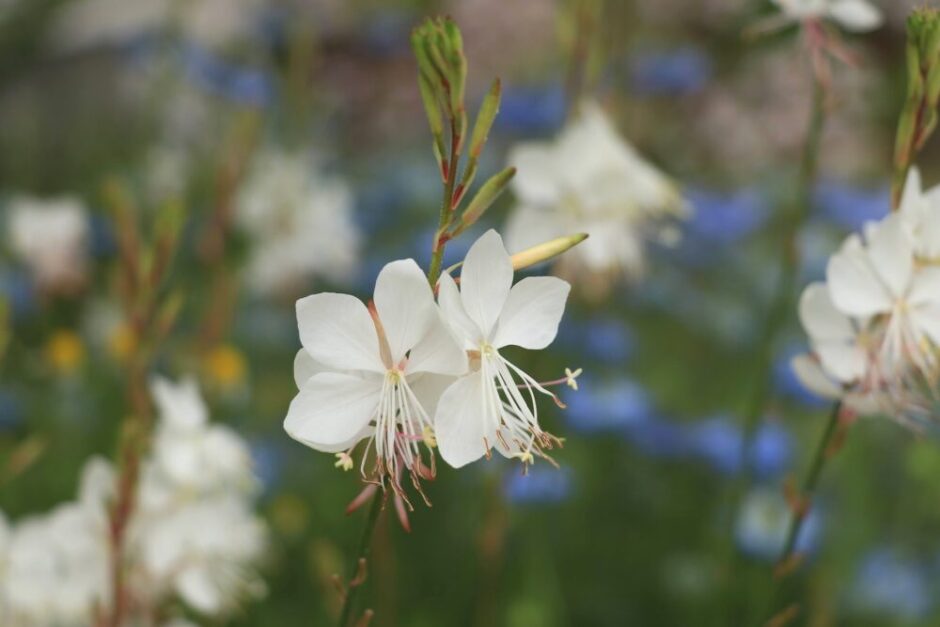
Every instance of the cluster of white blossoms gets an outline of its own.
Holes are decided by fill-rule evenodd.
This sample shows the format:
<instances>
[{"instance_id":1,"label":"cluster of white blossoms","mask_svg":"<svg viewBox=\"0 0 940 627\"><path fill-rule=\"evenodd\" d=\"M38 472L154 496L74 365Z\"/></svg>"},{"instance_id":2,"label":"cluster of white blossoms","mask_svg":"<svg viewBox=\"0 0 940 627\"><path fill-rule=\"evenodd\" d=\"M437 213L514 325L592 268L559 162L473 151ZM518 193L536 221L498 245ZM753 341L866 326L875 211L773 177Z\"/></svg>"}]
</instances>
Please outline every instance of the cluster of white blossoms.
<instances>
[{"instance_id":1,"label":"cluster of white blossoms","mask_svg":"<svg viewBox=\"0 0 940 627\"><path fill-rule=\"evenodd\" d=\"M882 23L884 18L880 10L867 0L772 0L774 4L778 6L784 19L789 22L799 22L825 20L831 20L846 30L852 32L867 32L878 28Z\"/></svg>"},{"instance_id":2,"label":"cluster of white blossoms","mask_svg":"<svg viewBox=\"0 0 940 627\"><path fill-rule=\"evenodd\" d=\"M257 156L237 199L236 220L239 226L253 237L252 249L247 272L248 285L258 294L280 293L313 275L342 283L352 278L357 269L360 235L353 218L353 194L344 180L321 173L318 162L302 153L265 152Z\"/></svg>"},{"instance_id":3,"label":"cluster of white blossoms","mask_svg":"<svg viewBox=\"0 0 940 627\"><path fill-rule=\"evenodd\" d=\"M524 143L514 148L509 155L509 163L518 169L511 185L518 202L507 223L507 241L511 250L521 250L544 241L575 232L587 232L591 238L562 258L559 270L562 276L594 276L617 273L638 277L644 269L644 244L649 239L669 241L675 237L674 221L687 215L689 210L675 184L639 155L620 135L598 105L586 101L555 141Z\"/></svg>"},{"instance_id":4,"label":"cluster of white blossoms","mask_svg":"<svg viewBox=\"0 0 940 627\"><path fill-rule=\"evenodd\" d=\"M940 369L940 199L940 187L924 193L916 167L908 175L899 210L876 223L867 223L862 234L851 234L828 263L826 282L809 284L801 298L799 315L810 339L813 354L798 356L794 361L794 370L808 388L825 397L840 398L859 415L885 413L911 426L936 419L940 403L937 386Z\"/></svg>"},{"instance_id":5,"label":"cluster of white blossoms","mask_svg":"<svg viewBox=\"0 0 940 627\"><path fill-rule=\"evenodd\" d=\"M260 559L265 545L265 526L252 510L257 486L246 444L230 428L209 424L206 408L193 381L176 384L157 378L151 387L160 416L151 452L143 461L137 499L129 523L124 565L132 616L148 625L177 598L205 617L219 616L234 608L241 599L264 592L263 584L251 567ZM111 463L94 457L84 467L77 501L59 505L48 514L27 518L13 525L0 524L0 624L12 627L45 627L55 625L92 625L96 616L105 616L112 606L112 560L110 511L116 499L117 482Z\"/></svg>"},{"instance_id":6,"label":"cluster of white blossoms","mask_svg":"<svg viewBox=\"0 0 940 627\"><path fill-rule=\"evenodd\" d=\"M61 504L45 515L28 517L11 526L0 514L0 624L16 627L42 627L54 625L90 625L95 611L110 606L111 579L109 565L109 533L107 504L113 494L114 478L111 466L101 458L93 458L86 463L81 478L78 500Z\"/></svg>"},{"instance_id":7,"label":"cluster of white blossoms","mask_svg":"<svg viewBox=\"0 0 940 627\"><path fill-rule=\"evenodd\" d=\"M439 447L443 460L458 468L496 451L529 464L560 442L539 426L536 392L556 398L545 386L505 358L501 351L510 345L534 350L546 348L555 338L570 288L569 283L554 277L527 277L513 285L514 265L497 232L490 230L472 244L457 280L444 272L437 286L437 303L427 277L412 259L389 262L377 276L373 299L368 306L350 294L319 293L297 301L297 316L302 347L295 361L295 378L300 391L291 404L284 425L290 436L316 450L337 453L339 466L352 469L354 449L365 440L359 465L365 480L390 487L405 500L400 479L407 473L420 494L420 479L434 477L434 447Z\"/></svg>"},{"instance_id":8,"label":"cluster of white blossoms","mask_svg":"<svg viewBox=\"0 0 940 627\"><path fill-rule=\"evenodd\" d=\"M8 244L12 252L28 269L40 288L46 291L67 291L82 284L86 277L88 261L89 229L87 212L82 202L75 197L65 197L42 199L25 196L11 198L7 205L7 220Z\"/></svg>"}]
</instances>

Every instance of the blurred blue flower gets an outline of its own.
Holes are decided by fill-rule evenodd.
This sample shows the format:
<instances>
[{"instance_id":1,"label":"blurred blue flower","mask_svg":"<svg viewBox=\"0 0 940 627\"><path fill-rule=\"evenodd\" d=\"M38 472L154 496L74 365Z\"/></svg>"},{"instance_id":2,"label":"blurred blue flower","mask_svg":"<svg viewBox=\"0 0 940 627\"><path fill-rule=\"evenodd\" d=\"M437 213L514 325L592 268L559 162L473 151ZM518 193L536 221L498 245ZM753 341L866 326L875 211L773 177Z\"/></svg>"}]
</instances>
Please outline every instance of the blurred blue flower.
<instances>
[{"instance_id":1,"label":"blurred blue flower","mask_svg":"<svg viewBox=\"0 0 940 627\"><path fill-rule=\"evenodd\" d=\"M566 98L561 84L556 83L542 86L516 86L504 85L500 105L500 110L495 123L498 128L524 134L542 134L554 132L562 126L567 114Z\"/></svg>"},{"instance_id":2,"label":"blurred blue flower","mask_svg":"<svg viewBox=\"0 0 940 627\"><path fill-rule=\"evenodd\" d=\"M6 432L14 429L21 425L23 416L21 404L19 400L10 390L0 389L0 432Z\"/></svg>"},{"instance_id":3,"label":"blurred blue flower","mask_svg":"<svg viewBox=\"0 0 940 627\"><path fill-rule=\"evenodd\" d=\"M182 56L187 76L195 83L215 94L240 104L256 107L266 107L275 100L275 86L272 77L262 69L240 66L229 62L203 48L193 44L187 44L182 47Z\"/></svg>"},{"instance_id":4,"label":"blurred blue flower","mask_svg":"<svg viewBox=\"0 0 940 627\"><path fill-rule=\"evenodd\" d=\"M716 471L726 474L735 474L741 471L743 452L743 436L740 429L727 416L716 416L697 423L690 427L688 438L691 453L704 461Z\"/></svg>"},{"instance_id":5,"label":"blurred blue flower","mask_svg":"<svg viewBox=\"0 0 940 627\"><path fill-rule=\"evenodd\" d=\"M793 458L794 446L793 435L777 421L767 421L760 426L755 434L748 453L748 458L753 474L760 479L769 479L780 476L787 471Z\"/></svg>"},{"instance_id":6,"label":"blurred blue flower","mask_svg":"<svg viewBox=\"0 0 940 627\"><path fill-rule=\"evenodd\" d=\"M0 294L9 304L12 310L14 318L23 318L36 310L37 306L36 291L35 286L29 275L24 272L8 268L0 268Z\"/></svg>"},{"instance_id":7,"label":"blurred blue flower","mask_svg":"<svg viewBox=\"0 0 940 627\"><path fill-rule=\"evenodd\" d=\"M646 391L636 382L627 378L621 378L611 382L599 383L588 377L582 376L579 380L579 390L575 391L566 387L562 392L563 401L568 405L564 414L570 426L577 431L585 433L594 433L614 430L618 431L646 421L652 417L653 405Z\"/></svg>"},{"instance_id":8,"label":"blurred blue flower","mask_svg":"<svg viewBox=\"0 0 940 627\"><path fill-rule=\"evenodd\" d=\"M745 444L742 430L730 416L714 416L689 427L688 440L690 454L705 462L713 469L723 474L732 475L742 472L742 458L747 460L749 470L757 477L761 479L776 477L786 470L792 458L793 447L792 436L777 422L764 422L756 429L745 457L743 449Z\"/></svg>"},{"instance_id":9,"label":"blurred blue flower","mask_svg":"<svg viewBox=\"0 0 940 627\"><path fill-rule=\"evenodd\" d=\"M791 362L793 357L807 351L808 347L803 343L792 343L784 347L775 359L773 367L772 378L776 390L784 396L811 408L823 408L832 402L820 397L808 390L800 381L792 369Z\"/></svg>"},{"instance_id":10,"label":"blurred blue flower","mask_svg":"<svg viewBox=\"0 0 940 627\"><path fill-rule=\"evenodd\" d=\"M636 341L634 335L623 319L605 316L582 321L568 321L559 329L558 346L567 352L574 352L605 364L621 364L628 360L634 351Z\"/></svg>"},{"instance_id":11,"label":"blurred blue flower","mask_svg":"<svg viewBox=\"0 0 940 627\"><path fill-rule=\"evenodd\" d=\"M684 195L693 206L693 214L685 225L690 239L701 239L710 244L732 244L745 238L760 228L766 221L770 213L766 198L757 190L743 189L727 193L698 187L685 189Z\"/></svg>"},{"instance_id":12,"label":"blurred blue flower","mask_svg":"<svg viewBox=\"0 0 940 627\"><path fill-rule=\"evenodd\" d=\"M514 467L507 476L503 485L504 494L507 500L516 504L550 504L562 502L568 498L572 489L572 480L570 468L558 469L541 463L530 468L526 475Z\"/></svg>"},{"instance_id":13,"label":"blurred blue flower","mask_svg":"<svg viewBox=\"0 0 940 627\"><path fill-rule=\"evenodd\" d=\"M90 237L89 238L89 246L91 254L95 257L107 257L113 254L116 250L116 241L111 223L101 215L96 213L91 215L89 222Z\"/></svg>"},{"instance_id":14,"label":"blurred blue flower","mask_svg":"<svg viewBox=\"0 0 940 627\"><path fill-rule=\"evenodd\" d=\"M631 62L631 84L634 91L639 94L657 96L690 94L701 90L711 78L713 70L712 61L703 51L692 47L683 47L676 50L638 53Z\"/></svg>"},{"instance_id":15,"label":"blurred blue flower","mask_svg":"<svg viewBox=\"0 0 940 627\"><path fill-rule=\"evenodd\" d=\"M649 416L647 419L630 423L625 427L625 436L637 449L650 456L662 458L676 458L685 456L689 451L689 442L686 431L679 425L668 420Z\"/></svg>"},{"instance_id":16,"label":"blurred blue flower","mask_svg":"<svg viewBox=\"0 0 940 627\"><path fill-rule=\"evenodd\" d=\"M849 594L849 603L853 609L864 613L887 615L909 620L923 618L929 613L934 604L926 572L922 565L906 560L888 548L879 548L869 553L860 566Z\"/></svg>"},{"instance_id":17,"label":"blurred blue flower","mask_svg":"<svg viewBox=\"0 0 940 627\"><path fill-rule=\"evenodd\" d=\"M825 219L837 225L853 231L859 230L865 222L882 219L890 210L890 186L884 185L874 188L865 188L834 180L827 180L819 182L814 191L814 203Z\"/></svg>"},{"instance_id":18,"label":"blurred blue flower","mask_svg":"<svg viewBox=\"0 0 940 627\"><path fill-rule=\"evenodd\" d=\"M740 549L746 554L756 558L771 561L777 560L780 556L786 540L792 515L789 505L781 493L775 489L761 487L753 490L746 496L737 515L735 527L735 539ZM823 525L822 516L818 507L810 511L802 526L796 545L796 550L801 553L811 555L818 549Z\"/></svg>"},{"instance_id":19,"label":"blurred blue flower","mask_svg":"<svg viewBox=\"0 0 940 627\"><path fill-rule=\"evenodd\" d=\"M263 493L269 493L275 489L280 481L283 474L283 470L288 452L281 437L265 437L250 440L249 445L255 474L261 482Z\"/></svg>"}]
</instances>

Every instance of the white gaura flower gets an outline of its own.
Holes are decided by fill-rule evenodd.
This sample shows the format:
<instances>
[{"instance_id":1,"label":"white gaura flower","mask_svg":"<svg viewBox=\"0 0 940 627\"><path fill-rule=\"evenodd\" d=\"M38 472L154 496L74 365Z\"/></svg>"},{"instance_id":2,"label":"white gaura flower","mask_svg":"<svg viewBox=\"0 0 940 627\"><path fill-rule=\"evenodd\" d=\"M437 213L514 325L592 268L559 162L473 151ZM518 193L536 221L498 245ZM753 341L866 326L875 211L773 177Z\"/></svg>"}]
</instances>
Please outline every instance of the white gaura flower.
<instances>
[{"instance_id":1,"label":"white gaura flower","mask_svg":"<svg viewBox=\"0 0 940 627\"><path fill-rule=\"evenodd\" d=\"M831 20L849 32L866 32L879 28L883 22L883 15L877 7L867 0L771 0L781 11L786 20L792 22L803 22L809 20Z\"/></svg>"},{"instance_id":2,"label":"white gaura flower","mask_svg":"<svg viewBox=\"0 0 940 627\"><path fill-rule=\"evenodd\" d=\"M645 160L621 137L597 104L587 102L582 104L576 117L553 143L537 142L519 145L510 152L509 161L518 171L511 184L518 201L507 225L507 241L511 250L518 251L551 239L576 232L588 232L591 238L564 256L560 269L564 275L603 274L622 272L634 277L640 275L644 266L644 242L648 239L668 239L671 233L670 222L687 214L688 210L674 183Z\"/></svg>"},{"instance_id":3,"label":"white gaura flower","mask_svg":"<svg viewBox=\"0 0 940 627\"><path fill-rule=\"evenodd\" d=\"M795 374L807 388L823 398L842 399L845 404L860 415L876 414L884 408L883 400L878 391L880 384L875 366L877 350L877 337L863 332L866 326L865 320L853 319L838 311L832 301L825 283L818 282L807 286L802 295L799 306L799 315L803 326L809 336L813 354L796 355L791 364Z\"/></svg>"},{"instance_id":4,"label":"white gaura flower","mask_svg":"<svg viewBox=\"0 0 940 627\"><path fill-rule=\"evenodd\" d=\"M150 454L143 462L136 506L128 533L129 553L133 556L130 580L138 603L148 607L158 607L177 596L189 606L205 615L220 616L237 606L242 598L256 596L264 592L263 584L253 567L263 554L266 543L266 525L252 510L260 484L254 473L247 443L229 427L209 422L209 411L194 379L184 379L177 384L158 376L151 381L151 391L157 408L158 418Z\"/></svg>"},{"instance_id":5,"label":"white gaura flower","mask_svg":"<svg viewBox=\"0 0 940 627\"><path fill-rule=\"evenodd\" d=\"M253 512L248 502L237 494L219 494L204 498L195 499L182 506L159 512L149 511L141 512L142 523L145 527L143 542L137 545L138 569L135 575L136 587L142 597L157 607L172 594L178 595L186 604L204 615L219 616L236 608L243 597L259 597L265 590L263 583L251 566L262 557L266 544L266 531L263 522Z\"/></svg>"},{"instance_id":6,"label":"white gaura flower","mask_svg":"<svg viewBox=\"0 0 940 627\"><path fill-rule=\"evenodd\" d=\"M369 440L360 465L364 478L384 484L386 476L392 488L401 495L401 473L410 472L415 487L420 491L419 478L434 475L422 461L421 442L431 443L432 423L430 416L441 386L441 375L455 377L467 371L467 357L442 320L427 279L415 262L410 259L388 263L377 276L372 308L350 295L322 292L297 301L297 316L303 352L297 357L295 374L300 390L290 406L283 426L291 437L315 449L328 452L349 452L360 440ZM367 461L374 445L374 466L367 471Z\"/></svg>"},{"instance_id":7,"label":"white gaura flower","mask_svg":"<svg viewBox=\"0 0 940 627\"><path fill-rule=\"evenodd\" d=\"M915 262L913 241L900 214L892 214L880 222L866 224L864 241L858 234L850 236L837 254L831 258L827 268L827 280L833 304L846 315L864 319L870 317L877 333L883 332L878 358L880 374L889 380L902 376L909 364L924 374L934 371L936 364L933 345L940 342L940 267L921 266Z\"/></svg>"},{"instance_id":8,"label":"white gaura flower","mask_svg":"<svg viewBox=\"0 0 940 627\"><path fill-rule=\"evenodd\" d=\"M446 319L471 355L472 372L450 385L441 396L434 421L437 441L443 459L456 468L488 455L494 445L503 455L519 458L528 463L559 441L539 427L535 391L556 398L529 375L507 360L499 350L513 345L534 350L545 348L555 337L570 288L568 282L552 277L527 277L513 286L513 265L500 236L492 230L484 234L469 250L462 268L459 288L448 273L442 275L439 286L439 302Z\"/></svg>"},{"instance_id":9,"label":"white gaura flower","mask_svg":"<svg viewBox=\"0 0 940 627\"><path fill-rule=\"evenodd\" d=\"M916 167L912 167L907 178L899 207L899 211L912 238L915 257L922 265L933 265L940 264L940 186L935 186L929 190L923 191L920 173Z\"/></svg>"},{"instance_id":10,"label":"white gaura flower","mask_svg":"<svg viewBox=\"0 0 940 627\"><path fill-rule=\"evenodd\" d=\"M85 279L87 268L89 229L86 210L81 201L72 197L43 199L22 196L10 199L7 225L11 250L28 268L36 281L42 289L53 291L69 291L81 286Z\"/></svg>"},{"instance_id":11,"label":"white gaura flower","mask_svg":"<svg viewBox=\"0 0 940 627\"><path fill-rule=\"evenodd\" d=\"M158 475L159 480L145 483L147 487L160 488L153 493L143 492L142 497L157 497L160 492L205 494L231 491L249 493L257 487L257 480L253 474L250 452L246 443L236 432L224 425L210 423L208 409L200 393L195 379L187 378L177 384L158 376L151 383L151 389L157 408L159 418L155 433L147 471Z\"/></svg>"},{"instance_id":12,"label":"white gaura flower","mask_svg":"<svg viewBox=\"0 0 940 627\"><path fill-rule=\"evenodd\" d=\"M940 204L935 190L923 194L918 171L912 171L906 184L900 210L877 223L866 224L863 235L851 234L827 266L827 283L809 285L800 302L800 317L809 335L814 355L799 357L794 363L795 371L809 388L824 396L841 397L859 413L887 413L909 426L935 417L940 406L937 385L940 375L940 266L936 256L940 246Z\"/></svg>"},{"instance_id":13,"label":"white gaura flower","mask_svg":"<svg viewBox=\"0 0 940 627\"><path fill-rule=\"evenodd\" d=\"M268 152L256 158L236 201L236 223L252 237L253 246L246 272L248 285L254 291L262 295L283 292L312 277L325 278L335 282L345 282L356 274L360 237L353 218L353 198L351 189L342 179L324 174L321 165L306 155Z\"/></svg>"}]
</instances>

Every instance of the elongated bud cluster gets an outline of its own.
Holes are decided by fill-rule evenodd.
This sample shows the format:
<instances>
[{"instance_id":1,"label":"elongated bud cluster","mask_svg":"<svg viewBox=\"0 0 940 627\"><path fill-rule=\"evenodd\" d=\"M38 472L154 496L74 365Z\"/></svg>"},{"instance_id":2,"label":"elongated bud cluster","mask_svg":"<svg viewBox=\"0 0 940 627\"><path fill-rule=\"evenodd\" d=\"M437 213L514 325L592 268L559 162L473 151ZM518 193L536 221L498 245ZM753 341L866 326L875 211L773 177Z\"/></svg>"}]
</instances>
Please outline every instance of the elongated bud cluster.
<instances>
[{"instance_id":1,"label":"elongated bud cluster","mask_svg":"<svg viewBox=\"0 0 940 627\"><path fill-rule=\"evenodd\" d=\"M468 118L464 101L467 67L460 31L450 18L433 18L426 21L413 30L411 42L417 60L419 89L434 141L433 147L444 187L440 221L434 242L432 268L428 276L433 285L437 280L444 245L477 221L505 190L516 171L511 168L499 172L484 183L463 212L460 208L476 175L480 158L499 109L501 97L501 83L497 78L483 99L467 142ZM461 173L458 168L465 151L467 160Z\"/></svg>"},{"instance_id":2,"label":"elongated bud cluster","mask_svg":"<svg viewBox=\"0 0 940 627\"><path fill-rule=\"evenodd\" d=\"M151 343L159 342L169 333L182 307L182 297L178 291L165 296L162 292L173 259L179 245L186 214L183 205L173 202L164 205L157 213L151 227L151 235L145 236L141 233L135 204L127 188L115 179L105 185L104 192L105 202L110 208L117 236L120 263L117 276L119 293L126 313L128 323L136 342L146 336Z\"/></svg>"},{"instance_id":3,"label":"elongated bud cluster","mask_svg":"<svg viewBox=\"0 0 940 627\"><path fill-rule=\"evenodd\" d=\"M449 153L444 141L444 116L450 122L455 145L452 152L459 154L462 140L466 133L467 122L464 101L467 67L460 33L453 21L448 18L429 19L414 29L411 40L419 71L419 88L435 142L435 149L441 168L442 176L446 177L451 168Z\"/></svg>"},{"instance_id":4,"label":"elongated bud cluster","mask_svg":"<svg viewBox=\"0 0 940 627\"><path fill-rule=\"evenodd\" d=\"M898 125L895 153L895 175L893 189L893 205L896 209L900 204L901 193L908 171L916 156L936 128L938 103L940 99L940 11L925 8L916 11L908 18L907 33L908 38L906 51L908 88L906 101Z\"/></svg>"}]
</instances>

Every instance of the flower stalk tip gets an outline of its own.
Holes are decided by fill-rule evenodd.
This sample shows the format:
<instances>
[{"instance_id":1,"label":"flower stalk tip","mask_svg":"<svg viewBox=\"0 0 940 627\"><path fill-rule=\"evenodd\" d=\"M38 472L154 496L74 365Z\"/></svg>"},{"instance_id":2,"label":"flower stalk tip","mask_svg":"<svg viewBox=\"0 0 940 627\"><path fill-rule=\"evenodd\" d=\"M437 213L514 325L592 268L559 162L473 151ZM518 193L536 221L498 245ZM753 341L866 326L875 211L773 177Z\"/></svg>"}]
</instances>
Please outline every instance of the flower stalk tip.
<instances>
[{"instance_id":1,"label":"flower stalk tip","mask_svg":"<svg viewBox=\"0 0 940 627\"><path fill-rule=\"evenodd\" d=\"M899 206L904 183L915 157L935 130L937 123L937 108L940 103L940 12L934 9L923 8L912 13L907 22L907 45L906 49L907 71L907 96L899 121L895 149L895 176L893 184L893 207Z\"/></svg>"}]
</instances>

